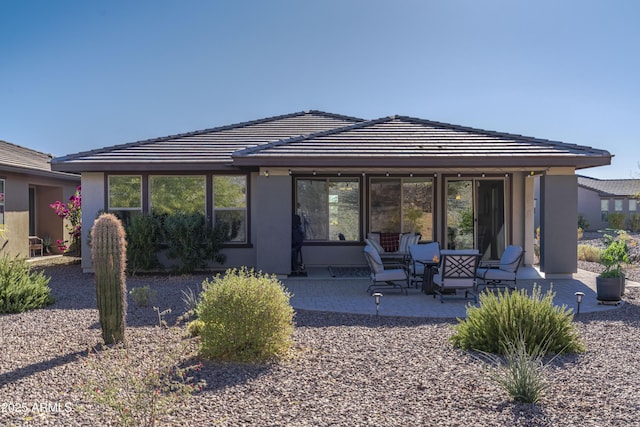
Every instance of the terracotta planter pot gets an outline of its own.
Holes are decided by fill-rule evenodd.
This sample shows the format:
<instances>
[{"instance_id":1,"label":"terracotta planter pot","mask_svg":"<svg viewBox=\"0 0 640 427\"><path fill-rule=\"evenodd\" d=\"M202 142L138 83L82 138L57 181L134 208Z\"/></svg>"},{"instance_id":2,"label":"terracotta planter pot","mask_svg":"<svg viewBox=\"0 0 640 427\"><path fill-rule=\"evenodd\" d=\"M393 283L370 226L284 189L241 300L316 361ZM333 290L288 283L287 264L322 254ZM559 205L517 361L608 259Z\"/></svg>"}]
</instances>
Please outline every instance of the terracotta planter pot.
<instances>
[{"instance_id":1,"label":"terracotta planter pot","mask_svg":"<svg viewBox=\"0 0 640 427\"><path fill-rule=\"evenodd\" d=\"M623 290L624 282L624 277L606 278L598 277L596 278L597 294L597 299L600 301L620 301Z\"/></svg>"}]
</instances>

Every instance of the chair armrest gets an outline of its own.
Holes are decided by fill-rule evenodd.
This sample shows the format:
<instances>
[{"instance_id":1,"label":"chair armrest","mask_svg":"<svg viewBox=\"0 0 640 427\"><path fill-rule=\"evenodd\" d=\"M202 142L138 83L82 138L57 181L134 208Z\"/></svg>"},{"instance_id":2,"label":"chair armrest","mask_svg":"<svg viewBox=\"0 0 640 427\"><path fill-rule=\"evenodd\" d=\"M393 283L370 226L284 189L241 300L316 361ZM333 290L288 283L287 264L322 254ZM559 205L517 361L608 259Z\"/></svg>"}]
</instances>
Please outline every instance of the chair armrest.
<instances>
[{"instance_id":1,"label":"chair armrest","mask_svg":"<svg viewBox=\"0 0 640 427\"><path fill-rule=\"evenodd\" d=\"M498 260L489 260L485 261L481 261L478 266L478 268L490 268L495 269L499 268L500 264L500 261Z\"/></svg>"},{"instance_id":2,"label":"chair armrest","mask_svg":"<svg viewBox=\"0 0 640 427\"><path fill-rule=\"evenodd\" d=\"M409 269L409 266L405 265L407 264L396 262L392 263L385 262L383 265L385 270L390 269L403 269L406 271L410 270Z\"/></svg>"}]
</instances>

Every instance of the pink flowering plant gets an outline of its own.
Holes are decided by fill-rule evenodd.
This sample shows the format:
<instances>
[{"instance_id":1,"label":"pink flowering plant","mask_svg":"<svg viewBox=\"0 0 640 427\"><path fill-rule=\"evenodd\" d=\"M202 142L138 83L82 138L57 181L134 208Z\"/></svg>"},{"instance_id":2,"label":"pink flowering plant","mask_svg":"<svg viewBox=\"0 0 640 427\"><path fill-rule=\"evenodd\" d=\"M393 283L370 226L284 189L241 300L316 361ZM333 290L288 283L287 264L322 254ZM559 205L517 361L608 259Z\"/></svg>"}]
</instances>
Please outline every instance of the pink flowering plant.
<instances>
[{"instance_id":1,"label":"pink flowering plant","mask_svg":"<svg viewBox=\"0 0 640 427\"><path fill-rule=\"evenodd\" d=\"M58 249L63 252L68 252L72 246L80 255L80 245L82 221L81 208L81 186L77 186L75 193L71 196L66 204L59 201L49 205L60 218L68 220L65 223L65 227L70 236L68 240L57 239L56 242Z\"/></svg>"}]
</instances>

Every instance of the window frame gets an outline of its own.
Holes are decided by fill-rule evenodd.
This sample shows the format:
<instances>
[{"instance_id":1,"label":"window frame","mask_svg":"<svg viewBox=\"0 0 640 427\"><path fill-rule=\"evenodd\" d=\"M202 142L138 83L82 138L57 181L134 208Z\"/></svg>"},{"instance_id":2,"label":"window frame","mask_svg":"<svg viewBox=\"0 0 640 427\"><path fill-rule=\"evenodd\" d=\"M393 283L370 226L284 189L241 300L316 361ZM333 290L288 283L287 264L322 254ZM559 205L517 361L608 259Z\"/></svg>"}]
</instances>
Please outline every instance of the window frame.
<instances>
[{"instance_id":1,"label":"window frame","mask_svg":"<svg viewBox=\"0 0 640 427\"><path fill-rule=\"evenodd\" d=\"M601 222L608 222L608 215L610 206L610 202L609 199L600 199L600 218Z\"/></svg>"},{"instance_id":2,"label":"window frame","mask_svg":"<svg viewBox=\"0 0 640 427\"><path fill-rule=\"evenodd\" d=\"M249 243L250 222L249 213L249 186L250 180L248 175L244 174L216 173L211 175L210 181L211 185L210 195L211 203L212 222L215 227L216 221L216 212L244 211L244 240L240 241L232 241L234 240L225 241L225 245L245 245ZM223 207L217 208L215 204L215 177L240 177L244 178L244 207Z\"/></svg>"},{"instance_id":3,"label":"window frame","mask_svg":"<svg viewBox=\"0 0 640 427\"><path fill-rule=\"evenodd\" d=\"M360 245L364 239L363 234L363 195L364 191L363 184L363 180L361 176L352 174L330 175L305 175L294 175L292 189L293 195L292 199L293 203L292 212L295 214L302 215L298 207L299 202L298 191L298 181L302 180L332 182L348 182L357 184L357 199L358 203L357 210L357 220L358 218L357 231L358 237L355 239L346 240L337 239L307 239L305 232L304 245ZM330 195L327 191L326 207L327 217L327 230L330 230L331 208Z\"/></svg>"},{"instance_id":4,"label":"window frame","mask_svg":"<svg viewBox=\"0 0 640 427\"><path fill-rule=\"evenodd\" d=\"M400 229L399 233L411 232L411 230L404 230L404 225L405 209L404 202L405 182L417 181L428 182L431 184L431 195L430 199L431 209L431 222L430 227L432 236L422 236L422 239L429 241L436 241L436 208L435 204L436 196L436 179L431 175L409 175L397 176L373 175L368 177L367 184L367 233L374 232L378 232L381 230L371 230L372 221L371 216L373 212L372 203L373 203L372 190L372 185L375 180L399 180L400 186L400 199L399 203L400 209Z\"/></svg>"},{"instance_id":5,"label":"window frame","mask_svg":"<svg viewBox=\"0 0 640 427\"><path fill-rule=\"evenodd\" d=\"M143 211L143 178L141 174L111 174L107 176L107 209L109 212L116 211ZM140 207L129 207L115 206L111 206L111 178L115 178L118 177L140 177Z\"/></svg>"},{"instance_id":6,"label":"window frame","mask_svg":"<svg viewBox=\"0 0 640 427\"><path fill-rule=\"evenodd\" d=\"M623 212L624 208L623 204L624 200L622 199L614 199L614 208L615 212Z\"/></svg>"},{"instance_id":7,"label":"window frame","mask_svg":"<svg viewBox=\"0 0 640 427\"><path fill-rule=\"evenodd\" d=\"M150 204L151 194L151 177L156 176L205 176L205 211L203 212L211 223L214 224L213 189L213 176L244 176L246 188L245 195L245 230L246 236L244 242L235 242L231 241L223 243L223 247L251 247L251 174L240 172L223 172L225 171L213 172L188 173L180 172L175 173L160 171L152 171L143 173L119 172L106 174L104 181L104 202L103 206L109 211L109 178L112 176L141 176L142 198L142 209L139 211L143 214L149 214L152 212Z\"/></svg>"}]
</instances>

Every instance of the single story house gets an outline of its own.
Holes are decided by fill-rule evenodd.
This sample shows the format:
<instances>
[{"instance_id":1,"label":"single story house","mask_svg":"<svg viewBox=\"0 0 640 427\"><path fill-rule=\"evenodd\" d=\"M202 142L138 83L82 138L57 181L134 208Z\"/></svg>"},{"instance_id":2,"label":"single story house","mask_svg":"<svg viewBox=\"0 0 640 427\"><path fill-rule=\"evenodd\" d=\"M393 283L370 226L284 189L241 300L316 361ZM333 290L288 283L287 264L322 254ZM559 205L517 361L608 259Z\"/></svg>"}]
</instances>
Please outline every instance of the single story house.
<instances>
[{"instance_id":1,"label":"single story house","mask_svg":"<svg viewBox=\"0 0 640 427\"><path fill-rule=\"evenodd\" d=\"M640 210L638 204L640 200L640 179L599 179L578 175L578 214L583 216L588 224L586 231L592 231L610 228L609 215L613 213L618 213L624 215L624 227L636 231L640 231Z\"/></svg>"},{"instance_id":2,"label":"single story house","mask_svg":"<svg viewBox=\"0 0 640 427\"><path fill-rule=\"evenodd\" d=\"M123 215L152 211L187 194L212 221L229 223L236 231L223 248L228 260L222 268L246 265L279 276L290 273L292 215L301 217L305 233L303 255L306 266L364 265L363 242L369 232L420 232L423 241L437 240L445 248L479 248L485 259L497 259L508 244L522 245L526 251L526 264L532 264L534 239L534 175L541 178L541 269L547 277L568 277L577 271L576 231L577 205L577 170L610 164L612 155L606 150L401 116L367 120L318 111L305 111L182 134L102 148L52 159L52 168L58 171L81 173L83 190L83 241L86 246L89 226L100 210L116 211ZM91 270L90 251L84 247L82 265L85 270ZM166 188L184 188L183 194L170 194ZM133 191L137 197L120 197Z\"/></svg>"},{"instance_id":3,"label":"single story house","mask_svg":"<svg viewBox=\"0 0 640 427\"><path fill-rule=\"evenodd\" d=\"M80 183L80 174L52 171L50 161L53 156L0 140L0 227L5 230L0 237L0 249L11 257L29 257L35 255L42 256L39 246L30 248L30 235L42 239L48 236L54 244L57 239L63 240L67 238L63 222L49 205L58 201L66 202Z\"/></svg>"}]
</instances>

